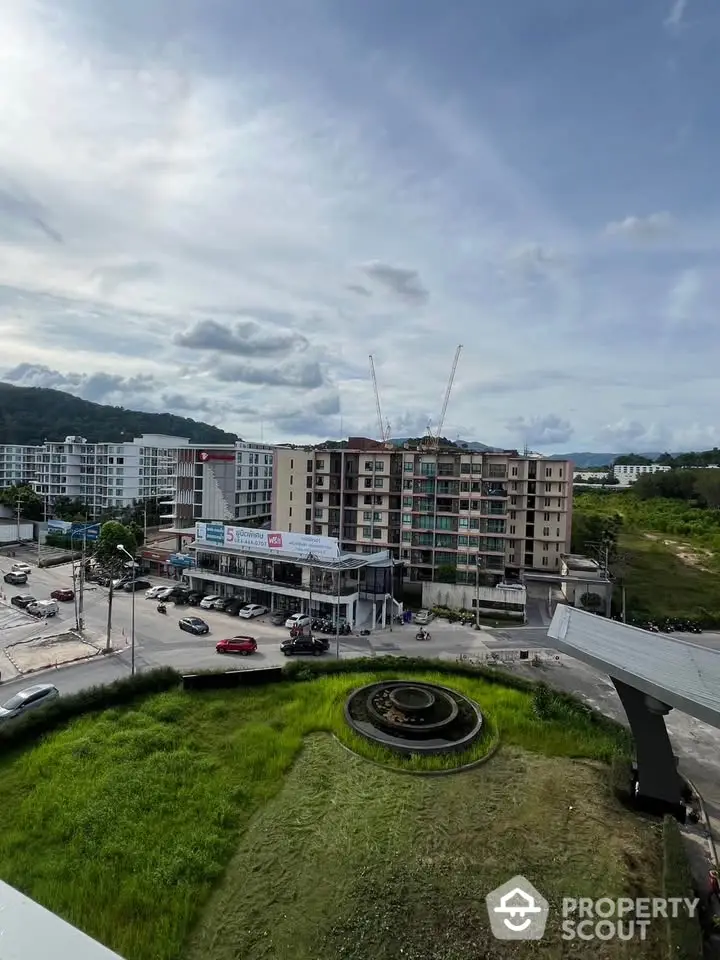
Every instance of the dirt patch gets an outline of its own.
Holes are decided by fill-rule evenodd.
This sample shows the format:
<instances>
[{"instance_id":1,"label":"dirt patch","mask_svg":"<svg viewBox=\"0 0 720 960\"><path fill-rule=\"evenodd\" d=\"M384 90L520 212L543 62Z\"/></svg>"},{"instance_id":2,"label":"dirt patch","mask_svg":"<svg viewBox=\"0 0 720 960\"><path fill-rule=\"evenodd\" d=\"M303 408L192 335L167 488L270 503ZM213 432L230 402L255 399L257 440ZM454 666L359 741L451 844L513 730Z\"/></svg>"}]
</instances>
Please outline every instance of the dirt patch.
<instances>
[{"instance_id":1,"label":"dirt patch","mask_svg":"<svg viewBox=\"0 0 720 960\"><path fill-rule=\"evenodd\" d=\"M95 656L102 652L98 646L82 639L74 633L64 633L53 637L37 638L27 641L20 641L5 648L5 652L18 673L23 674L61 665Z\"/></svg>"},{"instance_id":2,"label":"dirt patch","mask_svg":"<svg viewBox=\"0 0 720 960\"><path fill-rule=\"evenodd\" d=\"M674 555L682 562L688 565L707 572L711 572L708 564L714 558L714 552L706 548L698 547L688 543L662 538L657 534L644 533L642 537L655 542L662 542L663 546L669 548Z\"/></svg>"}]
</instances>

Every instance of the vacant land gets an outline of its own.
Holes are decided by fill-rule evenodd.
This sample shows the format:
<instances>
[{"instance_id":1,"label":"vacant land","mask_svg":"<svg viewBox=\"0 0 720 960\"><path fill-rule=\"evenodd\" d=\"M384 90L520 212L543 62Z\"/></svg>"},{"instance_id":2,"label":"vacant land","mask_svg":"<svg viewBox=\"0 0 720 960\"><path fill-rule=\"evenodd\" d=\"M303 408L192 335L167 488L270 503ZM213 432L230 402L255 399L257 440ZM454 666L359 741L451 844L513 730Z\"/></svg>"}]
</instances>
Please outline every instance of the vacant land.
<instances>
[{"instance_id":1,"label":"vacant land","mask_svg":"<svg viewBox=\"0 0 720 960\"><path fill-rule=\"evenodd\" d=\"M621 534L619 541L619 552L624 558L619 570L626 587L627 608L635 614L651 616L698 616L703 610L720 619L720 580L717 575L706 570L678 555L677 545L664 543L665 538L657 539L639 534Z\"/></svg>"},{"instance_id":2,"label":"vacant land","mask_svg":"<svg viewBox=\"0 0 720 960\"><path fill-rule=\"evenodd\" d=\"M489 889L518 872L525 873L554 904L563 895L659 894L661 859L658 828L627 813L612 799L600 760L608 760L624 739L569 713L552 720L537 719L529 694L465 677L424 676L457 688L477 700L491 718L488 740L477 749L486 751L499 731L503 747L487 763L467 773L436 777L408 776L359 759L321 731L335 732L346 745L358 746L344 726L342 706L349 690L383 675L342 675L239 692L161 694L134 707L79 719L32 749L4 758L0 764L0 876L131 960L229 960L237 957L270 960L363 960L573 956L555 936L541 944L494 947L482 902ZM660 956L658 928L647 942L584 944L583 956L609 959Z\"/></svg>"}]
</instances>

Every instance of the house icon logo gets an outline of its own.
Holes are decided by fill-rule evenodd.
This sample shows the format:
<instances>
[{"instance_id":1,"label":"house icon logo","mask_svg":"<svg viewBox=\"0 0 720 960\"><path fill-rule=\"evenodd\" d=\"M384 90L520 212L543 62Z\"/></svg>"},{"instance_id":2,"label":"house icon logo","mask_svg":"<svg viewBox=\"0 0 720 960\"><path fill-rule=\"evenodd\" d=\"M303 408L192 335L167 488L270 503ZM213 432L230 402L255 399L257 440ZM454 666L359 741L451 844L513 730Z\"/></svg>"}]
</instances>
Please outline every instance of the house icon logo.
<instances>
[{"instance_id":1,"label":"house icon logo","mask_svg":"<svg viewBox=\"0 0 720 960\"><path fill-rule=\"evenodd\" d=\"M524 876L516 876L489 893L486 898L486 902L492 933L498 940L538 940L543 937L548 916L549 906L547 901Z\"/></svg>"}]
</instances>

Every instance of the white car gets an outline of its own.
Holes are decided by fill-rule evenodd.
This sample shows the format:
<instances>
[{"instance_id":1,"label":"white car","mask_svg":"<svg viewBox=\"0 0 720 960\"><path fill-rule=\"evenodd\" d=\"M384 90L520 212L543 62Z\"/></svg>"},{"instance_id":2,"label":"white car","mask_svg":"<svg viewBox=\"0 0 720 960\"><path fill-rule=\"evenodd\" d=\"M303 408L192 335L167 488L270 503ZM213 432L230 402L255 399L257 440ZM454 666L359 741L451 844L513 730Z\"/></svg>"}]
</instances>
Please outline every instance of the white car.
<instances>
[{"instance_id":1,"label":"white car","mask_svg":"<svg viewBox=\"0 0 720 960\"><path fill-rule=\"evenodd\" d=\"M212 609L217 602L217 601L221 599L218 595L209 595L204 597L201 601L199 605L201 609Z\"/></svg>"},{"instance_id":2,"label":"white car","mask_svg":"<svg viewBox=\"0 0 720 960\"><path fill-rule=\"evenodd\" d=\"M27 712L40 707L58 698L60 693L57 688L50 684L36 684L21 691L0 706L0 723L14 719L23 715Z\"/></svg>"},{"instance_id":3,"label":"white car","mask_svg":"<svg viewBox=\"0 0 720 960\"><path fill-rule=\"evenodd\" d=\"M288 629L292 629L296 627L303 627L311 625L311 620L309 616L297 612L287 619L284 626Z\"/></svg>"},{"instance_id":4,"label":"white car","mask_svg":"<svg viewBox=\"0 0 720 960\"><path fill-rule=\"evenodd\" d=\"M430 610L423 609L416 614L414 618L416 624L421 625L426 625L430 623L434 618L433 614Z\"/></svg>"},{"instance_id":5,"label":"white car","mask_svg":"<svg viewBox=\"0 0 720 960\"><path fill-rule=\"evenodd\" d=\"M16 562L12 564L12 570L21 573L28 575L31 573L33 568L28 564L24 562Z\"/></svg>"},{"instance_id":6,"label":"white car","mask_svg":"<svg viewBox=\"0 0 720 960\"><path fill-rule=\"evenodd\" d=\"M156 585L147 590L145 594L145 598L150 599L159 599L162 592L169 589L163 586Z\"/></svg>"},{"instance_id":7,"label":"white car","mask_svg":"<svg viewBox=\"0 0 720 960\"><path fill-rule=\"evenodd\" d=\"M249 604L240 609L237 615L241 618L249 619L267 614L268 610L267 607L255 604Z\"/></svg>"}]
</instances>

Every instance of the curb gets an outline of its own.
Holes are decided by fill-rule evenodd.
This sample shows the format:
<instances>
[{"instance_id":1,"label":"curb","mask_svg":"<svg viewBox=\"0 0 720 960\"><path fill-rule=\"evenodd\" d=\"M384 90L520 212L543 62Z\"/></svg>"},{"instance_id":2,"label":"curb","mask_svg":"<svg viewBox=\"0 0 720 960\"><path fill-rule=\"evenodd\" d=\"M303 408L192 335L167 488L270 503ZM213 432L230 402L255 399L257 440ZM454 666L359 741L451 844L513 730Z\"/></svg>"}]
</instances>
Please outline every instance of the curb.
<instances>
[{"instance_id":1,"label":"curb","mask_svg":"<svg viewBox=\"0 0 720 960\"><path fill-rule=\"evenodd\" d=\"M713 869L718 869L718 855L712 831L711 824L703 798L693 781L686 776L683 777L695 795L698 799L698 803L706 831L707 837L706 837Z\"/></svg>"},{"instance_id":2,"label":"curb","mask_svg":"<svg viewBox=\"0 0 720 960\"><path fill-rule=\"evenodd\" d=\"M75 665L93 660L104 653L104 649L81 636L76 630L69 630L46 637L36 637L18 641L8 647L3 648L5 654L17 673L17 679L27 675L41 672L47 670L57 670L67 666ZM55 637L69 636L91 648L94 652L57 663L52 663L26 669L22 669L9 652L11 647L27 644L40 640L52 641Z\"/></svg>"}]
</instances>

